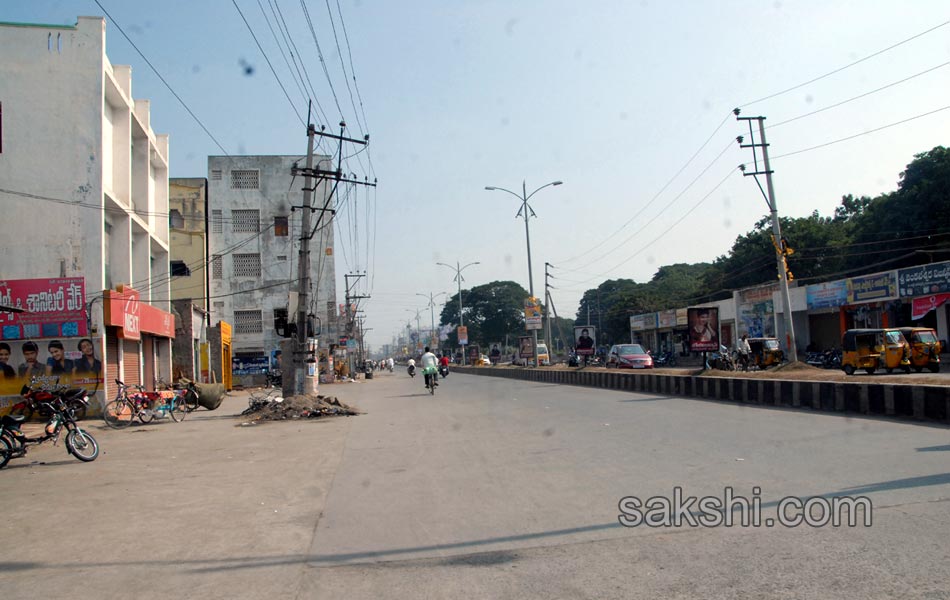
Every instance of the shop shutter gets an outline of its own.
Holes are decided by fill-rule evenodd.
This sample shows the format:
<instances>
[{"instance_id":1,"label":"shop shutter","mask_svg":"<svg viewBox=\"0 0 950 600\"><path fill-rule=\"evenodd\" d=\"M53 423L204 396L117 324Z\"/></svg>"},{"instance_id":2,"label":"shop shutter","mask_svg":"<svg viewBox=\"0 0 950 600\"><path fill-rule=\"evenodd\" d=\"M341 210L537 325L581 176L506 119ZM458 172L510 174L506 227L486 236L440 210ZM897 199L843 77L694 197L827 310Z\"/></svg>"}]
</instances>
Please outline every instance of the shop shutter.
<instances>
[{"instance_id":1,"label":"shop shutter","mask_svg":"<svg viewBox=\"0 0 950 600\"><path fill-rule=\"evenodd\" d=\"M142 342L144 362L143 366L144 376L144 384L147 390L153 390L155 381L154 372L155 363L154 340L153 336L143 334L142 338Z\"/></svg>"},{"instance_id":2,"label":"shop shutter","mask_svg":"<svg viewBox=\"0 0 950 600\"><path fill-rule=\"evenodd\" d=\"M105 379L105 384L108 390L112 390L115 385L115 380L119 378L119 356L118 347L119 347L116 328L109 327L106 334Z\"/></svg>"},{"instance_id":3,"label":"shop shutter","mask_svg":"<svg viewBox=\"0 0 950 600\"><path fill-rule=\"evenodd\" d=\"M123 363L124 383L131 385L132 384L141 384L140 371L140 342L137 340L124 339L122 342L123 352Z\"/></svg>"}]
</instances>

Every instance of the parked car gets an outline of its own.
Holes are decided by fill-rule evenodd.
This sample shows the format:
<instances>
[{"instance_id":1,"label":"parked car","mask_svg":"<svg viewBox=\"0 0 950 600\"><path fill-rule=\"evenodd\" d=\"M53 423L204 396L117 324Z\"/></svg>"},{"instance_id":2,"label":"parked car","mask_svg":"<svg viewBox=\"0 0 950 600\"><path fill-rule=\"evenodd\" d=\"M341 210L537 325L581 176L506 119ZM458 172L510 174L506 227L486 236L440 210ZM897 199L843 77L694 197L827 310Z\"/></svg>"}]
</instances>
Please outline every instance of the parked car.
<instances>
[{"instance_id":1,"label":"parked car","mask_svg":"<svg viewBox=\"0 0 950 600\"><path fill-rule=\"evenodd\" d=\"M481 354L476 362L476 366L490 366L492 365L491 361L487 355Z\"/></svg>"},{"instance_id":2,"label":"parked car","mask_svg":"<svg viewBox=\"0 0 950 600\"><path fill-rule=\"evenodd\" d=\"M639 344L619 344L611 347L607 355L606 364L607 368L615 367L620 368L643 369L652 369L654 365L652 356Z\"/></svg>"}]
</instances>

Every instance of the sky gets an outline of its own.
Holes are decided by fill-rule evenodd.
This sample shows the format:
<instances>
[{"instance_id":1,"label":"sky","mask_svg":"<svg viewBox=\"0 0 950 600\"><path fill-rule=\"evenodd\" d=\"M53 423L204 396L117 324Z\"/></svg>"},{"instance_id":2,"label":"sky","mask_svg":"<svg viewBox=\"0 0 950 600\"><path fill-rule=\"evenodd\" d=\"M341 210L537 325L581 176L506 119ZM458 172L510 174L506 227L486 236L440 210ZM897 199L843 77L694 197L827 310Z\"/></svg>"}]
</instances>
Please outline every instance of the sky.
<instances>
[{"instance_id":1,"label":"sky","mask_svg":"<svg viewBox=\"0 0 950 600\"><path fill-rule=\"evenodd\" d=\"M345 273L365 273L351 290L363 296L368 342L378 348L417 317L424 328L430 323L429 297L436 294L435 320L445 299L457 291L453 270L436 263L465 264L463 289L497 280L512 280L529 289L524 220L517 218L523 184L528 194L547 184L529 202L537 217L529 220L534 290L543 297L545 262L553 265L552 296L559 315L573 317L583 292L611 278L649 281L662 265L713 261L770 210L755 182L736 168L753 160L752 149L741 149L734 139L749 129L731 113L765 117L778 211L781 216L831 215L844 194L875 196L896 189L900 173L916 154L950 142L950 7L945 0L662 1L470 0L168 0L161 2L95 0L0 0L0 21L74 25L77 16L112 16L107 25L107 53L112 64L131 64L133 97L150 99L152 129L170 135L170 177L207 177L207 155L232 154L305 154L307 97L317 101L314 123L338 134L341 118L354 139L370 135L368 147L344 146L345 170L379 185L349 189L337 222L337 302L343 302Z\"/></svg>"}]
</instances>

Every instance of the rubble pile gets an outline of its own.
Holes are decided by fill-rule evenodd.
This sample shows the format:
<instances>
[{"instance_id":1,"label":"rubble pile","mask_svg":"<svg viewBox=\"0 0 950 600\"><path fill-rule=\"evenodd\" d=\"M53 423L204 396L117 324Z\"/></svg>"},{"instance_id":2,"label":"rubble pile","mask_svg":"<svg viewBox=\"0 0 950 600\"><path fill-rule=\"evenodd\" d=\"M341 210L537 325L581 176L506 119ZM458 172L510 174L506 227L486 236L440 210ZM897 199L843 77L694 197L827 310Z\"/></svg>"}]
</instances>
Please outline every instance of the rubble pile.
<instances>
[{"instance_id":1,"label":"rubble pile","mask_svg":"<svg viewBox=\"0 0 950 600\"><path fill-rule=\"evenodd\" d=\"M349 416L361 414L356 410L341 402L335 396L311 395L297 395L281 399L277 398L265 403L250 407L240 414L254 421L271 421L293 419L307 419L331 416Z\"/></svg>"}]
</instances>

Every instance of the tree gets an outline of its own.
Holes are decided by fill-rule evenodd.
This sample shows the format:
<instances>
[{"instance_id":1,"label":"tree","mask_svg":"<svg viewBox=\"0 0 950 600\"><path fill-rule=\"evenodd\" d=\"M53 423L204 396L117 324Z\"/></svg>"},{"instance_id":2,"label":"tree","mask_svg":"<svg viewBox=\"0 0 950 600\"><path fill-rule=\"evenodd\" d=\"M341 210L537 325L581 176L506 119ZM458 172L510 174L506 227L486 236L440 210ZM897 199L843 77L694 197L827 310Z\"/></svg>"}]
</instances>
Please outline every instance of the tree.
<instances>
[{"instance_id":1,"label":"tree","mask_svg":"<svg viewBox=\"0 0 950 600\"><path fill-rule=\"evenodd\" d=\"M464 323L468 330L469 343L486 345L503 339L507 336L524 335L524 302L529 294L521 285L511 281L495 281L466 290L462 290L462 298ZM447 301L440 316L440 325L457 325L459 321L459 297L457 293ZM448 344L458 346L457 331L453 330L449 335Z\"/></svg>"}]
</instances>

